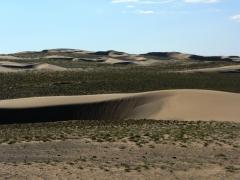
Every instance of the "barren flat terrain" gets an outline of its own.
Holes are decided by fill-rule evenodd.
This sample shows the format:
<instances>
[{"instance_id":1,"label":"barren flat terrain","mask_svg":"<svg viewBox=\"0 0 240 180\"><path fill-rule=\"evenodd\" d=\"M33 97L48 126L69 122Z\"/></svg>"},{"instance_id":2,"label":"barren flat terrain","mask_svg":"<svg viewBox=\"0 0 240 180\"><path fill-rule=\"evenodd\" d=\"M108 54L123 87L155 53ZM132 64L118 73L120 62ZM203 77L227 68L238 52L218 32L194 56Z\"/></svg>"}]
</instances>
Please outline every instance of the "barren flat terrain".
<instances>
[{"instance_id":1,"label":"barren flat terrain","mask_svg":"<svg viewBox=\"0 0 240 180\"><path fill-rule=\"evenodd\" d=\"M6 125L1 125L0 166L0 176L4 179L98 179L127 179L131 178L138 179L214 179L238 179L240 175L240 161L239 157L240 135L239 133L240 127L239 123L198 122L159 121L143 120L132 120L128 121L75 121L40 124Z\"/></svg>"}]
</instances>

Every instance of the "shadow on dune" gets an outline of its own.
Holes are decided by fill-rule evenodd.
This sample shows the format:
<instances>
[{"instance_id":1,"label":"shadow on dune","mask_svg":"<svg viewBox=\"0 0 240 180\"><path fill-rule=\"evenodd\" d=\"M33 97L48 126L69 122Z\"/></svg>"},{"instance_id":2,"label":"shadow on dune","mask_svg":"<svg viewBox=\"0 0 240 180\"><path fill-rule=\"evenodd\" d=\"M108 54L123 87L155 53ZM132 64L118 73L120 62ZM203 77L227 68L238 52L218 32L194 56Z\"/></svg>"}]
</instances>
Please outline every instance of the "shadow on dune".
<instances>
[{"instance_id":1,"label":"shadow on dune","mask_svg":"<svg viewBox=\"0 0 240 180\"><path fill-rule=\"evenodd\" d=\"M239 122L240 112L240 94L206 90L166 90L153 92L126 94L116 94L96 95L82 96L48 97L26 98L22 99L6 100L0 101L0 124L23 123L30 123L73 120L112 120L135 119L151 119L160 120L158 119L173 120L197 121L201 120L208 121L233 121Z\"/></svg>"},{"instance_id":2,"label":"shadow on dune","mask_svg":"<svg viewBox=\"0 0 240 180\"><path fill-rule=\"evenodd\" d=\"M31 69L35 67L36 65L35 64L23 65L6 65L5 64L1 65L2 67L16 69Z\"/></svg>"},{"instance_id":3,"label":"shadow on dune","mask_svg":"<svg viewBox=\"0 0 240 180\"><path fill-rule=\"evenodd\" d=\"M79 120L119 120L127 118L135 108L144 104L148 103L148 98L141 97L139 98L126 98L120 99L101 102L97 102L84 104L68 105L61 105L45 107L23 108L0 108L0 124L25 123L51 122L56 121Z\"/></svg>"}]
</instances>

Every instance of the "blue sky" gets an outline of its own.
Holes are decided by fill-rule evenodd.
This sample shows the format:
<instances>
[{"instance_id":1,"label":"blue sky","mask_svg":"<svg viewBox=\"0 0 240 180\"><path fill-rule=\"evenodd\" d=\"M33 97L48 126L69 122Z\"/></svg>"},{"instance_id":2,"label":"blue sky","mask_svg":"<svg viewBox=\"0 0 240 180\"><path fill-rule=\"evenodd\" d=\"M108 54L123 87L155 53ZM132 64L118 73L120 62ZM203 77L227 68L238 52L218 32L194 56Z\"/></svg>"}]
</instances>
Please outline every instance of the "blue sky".
<instances>
[{"instance_id":1,"label":"blue sky","mask_svg":"<svg viewBox=\"0 0 240 180\"><path fill-rule=\"evenodd\" d=\"M88 50L107 50L111 49L133 53L139 53L153 51L178 51L206 55L240 55L240 0L41 0L37 1L29 0L7 0L5 1L0 1L0 53L6 53L29 50L39 50L51 48L74 48Z\"/></svg>"}]
</instances>

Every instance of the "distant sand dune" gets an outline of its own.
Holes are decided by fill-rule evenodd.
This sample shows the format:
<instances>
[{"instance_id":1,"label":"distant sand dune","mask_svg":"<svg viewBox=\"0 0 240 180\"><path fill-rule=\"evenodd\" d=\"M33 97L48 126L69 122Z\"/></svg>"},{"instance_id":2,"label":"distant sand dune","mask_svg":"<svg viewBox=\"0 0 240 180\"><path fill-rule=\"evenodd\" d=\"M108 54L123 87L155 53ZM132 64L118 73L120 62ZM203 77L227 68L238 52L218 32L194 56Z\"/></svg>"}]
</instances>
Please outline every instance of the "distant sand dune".
<instances>
[{"instance_id":1,"label":"distant sand dune","mask_svg":"<svg viewBox=\"0 0 240 180\"><path fill-rule=\"evenodd\" d=\"M119 64L123 64L121 65L128 64L138 64L135 62L131 61L121 60L113 58L107 58L104 63L111 64L116 64L114 65Z\"/></svg>"},{"instance_id":2,"label":"distant sand dune","mask_svg":"<svg viewBox=\"0 0 240 180\"><path fill-rule=\"evenodd\" d=\"M182 71L180 72L193 73L198 73L196 72L203 73L216 73L214 72L223 73L240 73L240 65L233 65L229 66L225 66L219 67L210 68L194 69Z\"/></svg>"},{"instance_id":3,"label":"distant sand dune","mask_svg":"<svg viewBox=\"0 0 240 180\"><path fill-rule=\"evenodd\" d=\"M20 63L5 61L0 61L0 72L19 72L29 70L39 70L56 71L62 71L67 69L65 68L58 66L45 63L28 63L30 64L24 63Z\"/></svg>"},{"instance_id":4,"label":"distant sand dune","mask_svg":"<svg viewBox=\"0 0 240 180\"><path fill-rule=\"evenodd\" d=\"M0 60L17 60L22 59L11 55L0 55Z\"/></svg>"},{"instance_id":5,"label":"distant sand dune","mask_svg":"<svg viewBox=\"0 0 240 180\"><path fill-rule=\"evenodd\" d=\"M231 121L240 122L240 94L205 90L166 90L164 91L158 91L142 93L124 94L89 95L85 96L73 96L24 98L25 99L4 100L0 101L0 123L29 122L51 121L74 120L107 120L130 119L144 119L167 120L176 120L195 121L200 120L209 121L213 120L218 121Z\"/></svg>"}]
</instances>

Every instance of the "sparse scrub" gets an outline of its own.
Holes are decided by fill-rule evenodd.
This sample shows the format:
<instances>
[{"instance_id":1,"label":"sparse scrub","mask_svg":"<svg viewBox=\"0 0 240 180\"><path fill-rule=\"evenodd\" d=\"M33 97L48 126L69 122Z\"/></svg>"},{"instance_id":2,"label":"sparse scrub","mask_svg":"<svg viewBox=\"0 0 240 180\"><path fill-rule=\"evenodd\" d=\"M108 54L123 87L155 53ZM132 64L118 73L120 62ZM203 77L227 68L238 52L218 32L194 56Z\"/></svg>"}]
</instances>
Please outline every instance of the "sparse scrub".
<instances>
[{"instance_id":1,"label":"sparse scrub","mask_svg":"<svg viewBox=\"0 0 240 180\"><path fill-rule=\"evenodd\" d=\"M6 73L0 74L0 85L1 83L0 99L5 99L26 97L41 96L72 95L98 94L99 93L124 93L171 89L202 89L219 90L233 92L240 92L240 74L220 74L216 73L204 74L194 74L172 73L167 73L156 67L136 67L131 69L127 68L121 69L122 68L110 69L107 68L101 71L91 71L87 72L83 71L51 72L37 72L15 73Z\"/></svg>"},{"instance_id":2,"label":"sparse scrub","mask_svg":"<svg viewBox=\"0 0 240 180\"><path fill-rule=\"evenodd\" d=\"M239 144L234 143L240 139L240 123L220 122L199 122L171 121L134 120L112 121L96 121L82 120L80 121L52 122L46 123L22 124L0 125L0 143L13 143L27 141L41 141L62 140L80 138L86 138L98 142L112 142L120 140L120 141L125 142L130 141L141 147L145 144L152 142L165 144L166 143L179 142L183 148L190 143L195 142L202 142L207 146L212 143L219 144L227 144L235 147ZM125 148L121 147L119 148L123 149Z\"/></svg>"}]
</instances>

